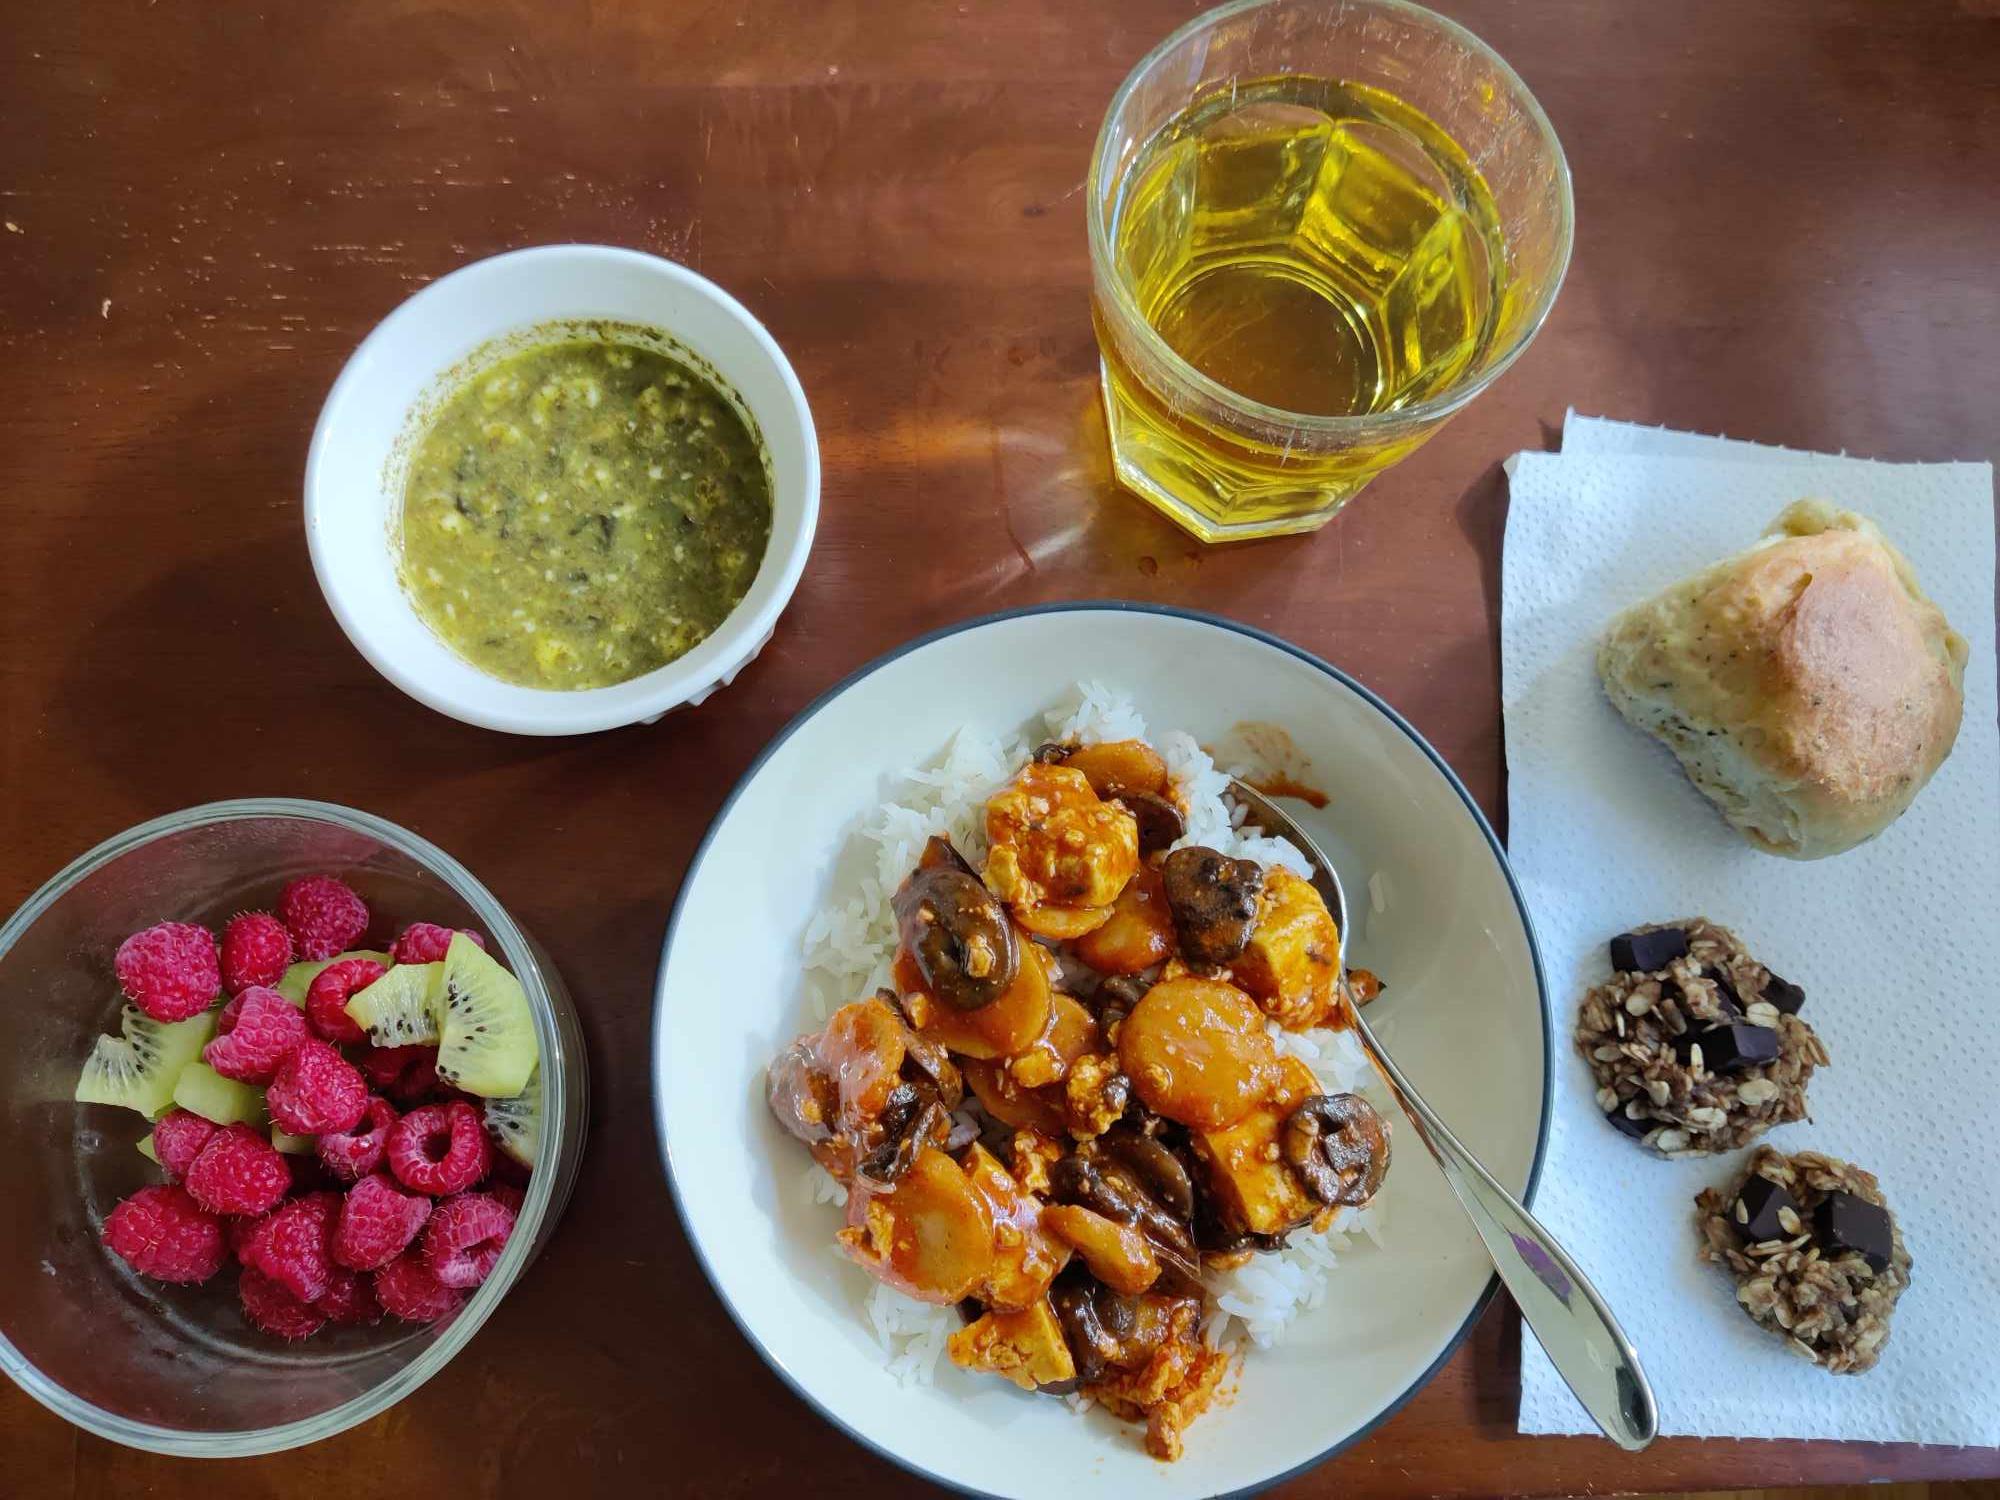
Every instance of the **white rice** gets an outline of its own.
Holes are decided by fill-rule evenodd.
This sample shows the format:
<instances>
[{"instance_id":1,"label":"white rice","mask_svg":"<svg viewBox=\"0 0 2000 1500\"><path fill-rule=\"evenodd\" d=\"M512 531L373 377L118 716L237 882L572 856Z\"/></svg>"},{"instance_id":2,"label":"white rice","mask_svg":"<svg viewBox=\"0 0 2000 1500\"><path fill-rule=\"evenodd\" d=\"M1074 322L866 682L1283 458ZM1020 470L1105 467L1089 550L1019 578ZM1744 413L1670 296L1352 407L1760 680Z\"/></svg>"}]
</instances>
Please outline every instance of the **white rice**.
<instances>
[{"instance_id":1,"label":"white rice","mask_svg":"<svg viewBox=\"0 0 2000 1500\"><path fill-rule=\"evenodd\" d=\"M932 764L906 771L892 796L865 815L837 867L831 898L810 922L803 937L810 1003L819 1020L834 1008L887 984L897 937L888 897L913 867L929 837L945 833L975 866L986 856L983 805L1044 739L1091 743L1134 738L1147 740L1162 752L1187 813L1186 841L1310 874L1309 862L1293 845L1244 823L1243 811L1223 800L1229 778L1191 736L1179 730L1153 735L1131 700L1098 683L1083 682L1039 724L999 739L961 729ZM1213 1307L1202 1334L1212 1348L1237 1345L1240 1331L1260 1348L1278 1343L1293 1320L1324 1301L1327 1277L1341 1255L1371 1252L1381 1244L1382 1208L1380 1203L1345 1213L1326 1235L1296 1232L1285 1251L1256 1255L1243 1267L1209 1276ZM891 1375L902 1382L927 1383L933 1378L948 1336L960 1325L954 1310L919 1303L854 1269L856 1294ZM1278 1049L1304 1060L1329 1091L1377 1092L1378 1080L1357 1041L1347 1032L1287 1033L1273 1023L1269 1028ZM801 1185L810 1203L845 1204L846 1190L815 1163ZM1371 884L1371 908L1381 910L1382 896Z\"/></svg>"}]
</instances>

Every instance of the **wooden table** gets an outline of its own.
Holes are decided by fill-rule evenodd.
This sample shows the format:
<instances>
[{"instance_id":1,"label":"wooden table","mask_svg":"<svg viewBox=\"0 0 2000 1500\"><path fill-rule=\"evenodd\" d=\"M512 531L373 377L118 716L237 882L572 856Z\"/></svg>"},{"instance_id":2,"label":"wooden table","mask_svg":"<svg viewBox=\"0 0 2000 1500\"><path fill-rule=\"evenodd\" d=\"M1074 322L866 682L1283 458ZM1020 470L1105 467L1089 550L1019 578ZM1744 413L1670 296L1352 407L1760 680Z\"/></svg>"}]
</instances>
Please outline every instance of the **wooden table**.
<instances>
[{"instance_id":1,"label":"wooden table","mask_svg":"<svg viewBox=\"0 0 2000 1500\"><path fill-rule=\"evenodd\" d=\"M1902 460L1991 457L2000 398L2000 8L1991 0L1619 3L1444 0L1516 64L1548 109L1574 165L1579 230L1570 281L1537 345L1496 388L1317 537L1204 551L1110 485L1097 398L1081 199L1087 151L1110 92L1143 50L1192 11L1186 0L726 0L531 0L275 5L94 2L13 6L0 31L0 471L7 539L0 551L0 906L11 907L78 850L139 819L210 798L279 791L363 806L456 852L550 947L580 1002L592 1054L596 1120L577 1196L551 1249L455 1366L377 1422L303 1453L218 1468L141 1456L77 1434L10 1387L0 1392L0 1491L19 1496L654 1492L855 1495L919 1487L826 1426L763 1366L712 1296L684 1243L658 1168L646 1069L653 972L670 902L700 834L760 745L836 676L941 621L1043 600L1110 595L1204 607L1278 631L1347 667L1410 715L1498 820L1503 776L1495 630L1505 455L1553 443L1565 407ZM555 239L631 244L688 262L742 296L791 354L814 405L827 476L818 546L774 643L730 691L657 726L550 744L477 731L433 715L380 680L340 636L314 588L300 526L300 474L316 407L356 340L411 290L472 257ZM1635 1458L1595 1441L1515 1437L1517 1319L1498 1306L1434 1383L1369 1441L1289 1486L1290 1495L1545 1493L2000 1474L2000 1452L1668 1441Z\"/></svg>"}]
</instances>

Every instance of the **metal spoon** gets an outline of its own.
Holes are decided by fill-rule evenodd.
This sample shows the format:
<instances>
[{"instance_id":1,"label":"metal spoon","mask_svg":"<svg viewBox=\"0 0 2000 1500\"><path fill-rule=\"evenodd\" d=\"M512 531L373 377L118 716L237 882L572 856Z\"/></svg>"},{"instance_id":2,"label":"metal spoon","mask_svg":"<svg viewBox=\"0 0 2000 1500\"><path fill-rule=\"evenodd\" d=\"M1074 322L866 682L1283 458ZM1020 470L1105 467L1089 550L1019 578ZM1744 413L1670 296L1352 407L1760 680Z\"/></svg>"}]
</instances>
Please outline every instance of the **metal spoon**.
<instances>
[{"instance_id":1,"label":"metal spoon","mask_svg":"<svg viewBox=\"0 0 2000 1500\"><path fill-rule=\"evenodd\" d=\"M1291 840L1314 865L1313 883L1327 904L1342 937L1340 993L1355 1033L1444 1175L1529 1325L1557 1370L1604 1433L1624 1449L1644 1449L1657 1434L1657 1405L1634 1349L1613 1314L1581 1269L1532 1215L1455 1136L1394 1063L1351 998L1346 979L1347 907L1336 870L1311 837L1270 799L1234 777L1229 793L1267 832Z\"/></svg>"}]
</instances>

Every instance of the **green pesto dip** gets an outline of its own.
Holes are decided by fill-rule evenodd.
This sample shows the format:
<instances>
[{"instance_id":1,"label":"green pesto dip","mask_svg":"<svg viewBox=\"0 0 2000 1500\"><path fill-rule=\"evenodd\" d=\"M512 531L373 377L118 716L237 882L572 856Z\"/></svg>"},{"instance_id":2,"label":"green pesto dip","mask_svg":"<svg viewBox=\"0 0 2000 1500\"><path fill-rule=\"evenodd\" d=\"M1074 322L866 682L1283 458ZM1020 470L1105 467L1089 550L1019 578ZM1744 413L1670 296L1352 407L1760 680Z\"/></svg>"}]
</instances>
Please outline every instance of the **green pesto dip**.
<instances>
[{"instance_id":1,"label":"green pesto dip","mask_svg":"<svg viewBox=\"0 0 2000 1500\"><path fill-rule=\"evenodd\" d=\"M496 678L541 689L588 689L626 681L684 655L712 633L748 591L772 531L773 503L767 466L759 439L709 377L655 349L620 341L616 324L513 354L460 383L438 409L411 456L400 525L400 577L420 616L455 652Z\"/></svg>"}]
</instances>

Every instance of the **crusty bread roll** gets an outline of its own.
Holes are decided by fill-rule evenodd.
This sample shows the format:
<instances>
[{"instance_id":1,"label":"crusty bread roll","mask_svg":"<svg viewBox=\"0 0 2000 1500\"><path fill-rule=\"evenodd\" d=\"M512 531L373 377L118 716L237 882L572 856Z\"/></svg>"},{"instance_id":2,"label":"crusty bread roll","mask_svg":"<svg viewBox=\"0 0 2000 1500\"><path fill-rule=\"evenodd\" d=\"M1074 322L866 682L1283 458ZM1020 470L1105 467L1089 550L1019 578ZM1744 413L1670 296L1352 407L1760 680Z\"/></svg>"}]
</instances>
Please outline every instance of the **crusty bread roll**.
<instances>
[{"instance_id":1,"label":"crusty bread roll","mask_svg":"<svg viewBox=\"0 0 2000 1500\"><path fill-rule=\"evenodd\" d=\"M1619 615L1598 650L1598 671L1611 702L1633 725L1660 739L1677 756L1690 779L1755 846L1803 860L1839 853L1879 833L1905 811L1951 750L1960 724L1967 645L1924 594L1909 564L1867 518L1809 498L1786 507L1758 543Z\"/></svg>"}]
</instances>

